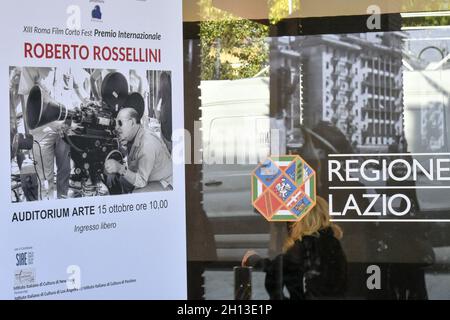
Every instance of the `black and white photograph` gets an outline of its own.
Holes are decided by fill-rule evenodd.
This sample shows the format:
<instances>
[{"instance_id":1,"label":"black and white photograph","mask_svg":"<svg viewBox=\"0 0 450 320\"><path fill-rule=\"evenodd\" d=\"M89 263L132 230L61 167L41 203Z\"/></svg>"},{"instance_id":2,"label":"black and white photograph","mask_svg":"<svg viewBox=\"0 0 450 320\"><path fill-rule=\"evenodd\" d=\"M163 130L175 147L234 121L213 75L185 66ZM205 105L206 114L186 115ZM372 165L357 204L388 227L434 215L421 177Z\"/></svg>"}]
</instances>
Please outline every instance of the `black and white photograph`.
<instances>
[{"instance_id":1,"label":"black and white photograph","mask_svg":"<svg viewBox=\"0 0 450 320\"><path fill-rule=\"evenodd\" d=\"M94 69L74 67L23 67L11 66L9 70L11 202L20 202L84 197L173 190L172 136L172 87L170 71L143 70Z\"/></svg>"}]
</instances>

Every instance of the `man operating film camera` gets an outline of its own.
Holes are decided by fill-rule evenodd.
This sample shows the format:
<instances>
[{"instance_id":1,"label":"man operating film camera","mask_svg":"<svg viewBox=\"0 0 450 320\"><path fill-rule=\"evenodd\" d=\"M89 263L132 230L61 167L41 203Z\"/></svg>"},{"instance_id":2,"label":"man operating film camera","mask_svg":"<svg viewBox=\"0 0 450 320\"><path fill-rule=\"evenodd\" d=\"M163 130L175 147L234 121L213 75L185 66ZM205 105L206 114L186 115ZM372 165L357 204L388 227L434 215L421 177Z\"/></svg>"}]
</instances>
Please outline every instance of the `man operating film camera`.
<instances>
[{"instance_id":1,"label":"man operating film camera","mask_svg":"<svg viewBox=\"0 0 450 320\"><path fill-rule=\"evenodd\" d=\"M46 91L37 85L32 88L28 97L25 114L27 127L32 130L51 122L63 120L66 125L63 131L63 139L70 147L70 157L73 161L73 168L71 177L72 185L77 191L73 196L90 196L106 194L117 194L130 191L135 188L125 188L119 183L110 183L119 180L115 175L111 179L111 174L116 175L117 171L110 167L111 162L118 165L124 165L124 157L120 142L116 135L116 128L120 129L120 126L116 125L116 117L121 109L130 109L134 111L135 122L139 122L144 110L144 99L139 93L128 93L128 84L126 78L119 72L110 72L104 78L101 85L101 101L91 101L82 104L74 110L69 110L62 104L50 98ZM142 180L138 183L129 178L135 167L132 163L129 167L130 171L125 178L133 186L138 188L142 186ZM138 161L138 166L143 167L143 161ZM119 118L117 122L121 123L126 120ZM130 114L129 111L120 114ZM104 163L108 164L106 169Z\"/></svg>"},{"instance_id":2,"label":"man operating film camera","mask_svg":"<svg viewBox=\"0 0 450 320\"><path fill-rule=\"evenodd\" d=\"M137 192L160 191L172 189L172 161L168 150L165 144L156 134L145 128L140 123L140 115L132 106L132 104L125 104L125 108L121 109L116 120L116 130L119 136L121 143L125 145L127 152L127 165L113 159L108 159L105 163L105 171L110 174L116 174L116 182L122 190L122 192Z\"/></svg>"}]
</instances>

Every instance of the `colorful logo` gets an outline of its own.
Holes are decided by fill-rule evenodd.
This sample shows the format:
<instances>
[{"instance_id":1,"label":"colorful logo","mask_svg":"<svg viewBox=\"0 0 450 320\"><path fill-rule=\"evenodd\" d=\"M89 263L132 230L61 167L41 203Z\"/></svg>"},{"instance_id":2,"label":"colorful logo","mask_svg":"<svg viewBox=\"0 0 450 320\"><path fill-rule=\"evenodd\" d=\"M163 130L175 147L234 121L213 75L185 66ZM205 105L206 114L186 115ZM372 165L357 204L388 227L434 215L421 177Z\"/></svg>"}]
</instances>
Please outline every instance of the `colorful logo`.
<instances>
[{"instance_id":1,"label":"colorful logo","mask_svg":"<svg viewBox=\"0 0 450 320\"><path fill-rule=\"evenodd\" d=\"M297 155L287 155L285 156L274 156L270 157L261 164L253 171L252 178L252 202L254 207L269 221L297 221L302 219L316 204L316 174L309 164Z\"/></svg>"}]
</instances>

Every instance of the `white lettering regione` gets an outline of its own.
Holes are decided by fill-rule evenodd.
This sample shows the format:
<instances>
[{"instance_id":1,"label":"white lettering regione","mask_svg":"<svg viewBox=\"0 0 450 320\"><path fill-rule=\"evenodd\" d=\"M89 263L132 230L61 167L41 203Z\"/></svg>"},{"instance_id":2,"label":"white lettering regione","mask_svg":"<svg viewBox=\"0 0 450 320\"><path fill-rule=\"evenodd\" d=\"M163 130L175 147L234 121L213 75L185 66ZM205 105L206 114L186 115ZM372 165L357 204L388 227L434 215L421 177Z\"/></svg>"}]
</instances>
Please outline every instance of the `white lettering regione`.
<instances>
[{"instance_id":1,"label":"white lettering regione","mask_svg":"<svg viewBox=\"0 0 450 320\"><path fill-rule=\"evenodd\" d=\"M172 150L183 151L181 146L171 145L172 130L183 128L182 1L132 0L128 1L98 0L82 1L18 0L3 2L1 13L0 97L3 108L0 120L0 135L2 139L0 201L0 299L185 299L187 294L186 283L186 253L184 164L173 160Z\"/></svg>"}]
</instances>

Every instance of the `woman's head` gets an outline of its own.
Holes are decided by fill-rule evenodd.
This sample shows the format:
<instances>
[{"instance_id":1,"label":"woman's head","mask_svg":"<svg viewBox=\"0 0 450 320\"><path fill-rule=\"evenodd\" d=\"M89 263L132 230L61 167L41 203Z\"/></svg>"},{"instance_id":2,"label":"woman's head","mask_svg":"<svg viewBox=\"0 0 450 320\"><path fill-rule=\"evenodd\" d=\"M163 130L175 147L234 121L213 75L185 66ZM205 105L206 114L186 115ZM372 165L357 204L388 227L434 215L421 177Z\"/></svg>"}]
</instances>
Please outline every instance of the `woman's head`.
<instances>
[{"instance_id":1,"label":"woman's head","mask_svg":"<svg viewBox=\"0 0 450 320\"><path fill-rule=\"evenodd\" d=\"M294 223L290 226L289 235L284 245L284 250L288 249L293 245L296 240L301 240L305 236L314 235L318 235L319 231L330 227L332 228L334 236L338 239L342 238L343 233L340 227L330 221L329 210L328 203L321 197L317 197L315 207L302 218L301 220Z\"/></svg>"}]
</instances>

